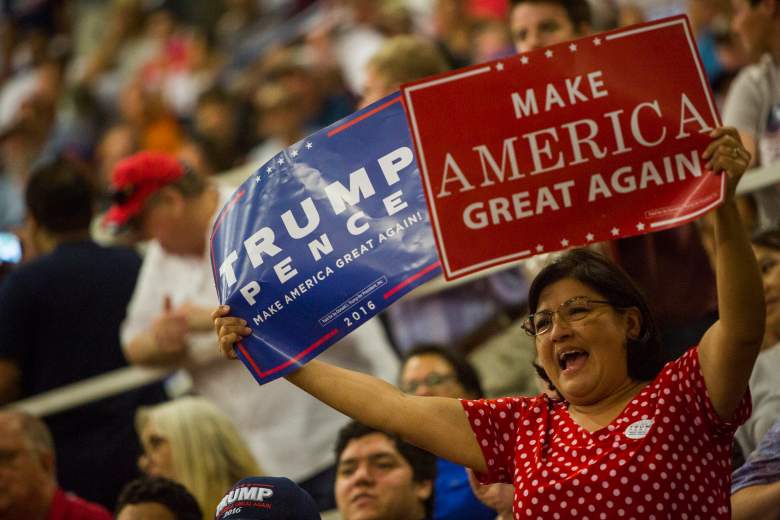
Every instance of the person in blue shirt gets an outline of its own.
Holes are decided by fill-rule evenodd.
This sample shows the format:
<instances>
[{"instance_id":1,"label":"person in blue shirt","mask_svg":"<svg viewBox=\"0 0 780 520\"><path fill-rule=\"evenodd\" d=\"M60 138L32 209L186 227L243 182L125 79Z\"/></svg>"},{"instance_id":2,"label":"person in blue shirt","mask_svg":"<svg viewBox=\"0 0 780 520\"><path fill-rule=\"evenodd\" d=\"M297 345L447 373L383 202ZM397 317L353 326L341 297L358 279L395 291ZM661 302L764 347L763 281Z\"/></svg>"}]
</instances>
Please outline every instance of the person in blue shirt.
<instances>
[{"instance_id":1,"label":"person in blue shirt","mask_svg":"<svg viewBox=\"0 0 780 520\"><path fill-rule=\"evenodd\" d=\"M142 260L134 250L122 247L104 247L92 241L89 230L96 198L90 172L79 162L63 155L32 170L26 189L25 202L30 240L39 256L18 266L8 273L0 287L0 406L128 366L120 346L119 329L135 286ZM161 382L148 385L45 416L57 449L57 475L60 486L111 510L123 485L138 475L137 459L141 449L132 423L138 406L155 404L166 398Z\"/></svg>"},{"instance_id":2,"label":"person in blue shirt","mask_svg":"<svg viewBox=\"0 0 780 520\"><path fill-rule=\"evenodd\" d=\"M484 397L478 374L471 364L463 357L451 350L437 345L430 344L417 346L408 352L403 359L399 377L399 387L406 393L421 396L434 396L470 399L478 399ZM494 520L504 509L511 518L512 504L512 489L511 485L497 484L485 487L496 488L489 493L493 497L500 497L490 503L500 511L489 508L474 495L470 486L467 472L464 467L440 458L437 461L437 474L434 486L434 496L433 519L462 520ZM506 487L505 492L501 493L501 487Z\"/></svg>"},{"instance_id":3,"label":"person in blue shirt","mask_svg":"<svg viewBox=\"0 0 780 520\"><path fill-rule=\"evenodd\" d=\"M731 491L732 518L736 520L756 518L780 518L780 419L778 419L765 435L756 449L747 459L746 463L734 472L733 477Z\"/></svg>"}]
</instances>

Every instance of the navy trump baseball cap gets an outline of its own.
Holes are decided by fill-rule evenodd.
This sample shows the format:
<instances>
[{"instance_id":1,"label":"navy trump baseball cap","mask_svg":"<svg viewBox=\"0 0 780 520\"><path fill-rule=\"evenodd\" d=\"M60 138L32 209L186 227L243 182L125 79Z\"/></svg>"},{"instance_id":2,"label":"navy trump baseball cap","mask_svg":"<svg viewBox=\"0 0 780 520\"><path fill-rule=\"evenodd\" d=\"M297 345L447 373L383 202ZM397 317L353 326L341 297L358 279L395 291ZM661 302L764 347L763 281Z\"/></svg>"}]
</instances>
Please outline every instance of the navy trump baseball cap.
<instances>
[{"instance_id":1,"label":"navy trump baseball cap","mask_svg":"<svg viewBox=\"0 0 780 520\"><path fill-rule=\"evenodd\" d=\"M290 479L282 477L251 477L240 480L232 487L217 506L215 520L321 520L317 505L311 496L303 489Z\"/></svg>"}]
</instances>

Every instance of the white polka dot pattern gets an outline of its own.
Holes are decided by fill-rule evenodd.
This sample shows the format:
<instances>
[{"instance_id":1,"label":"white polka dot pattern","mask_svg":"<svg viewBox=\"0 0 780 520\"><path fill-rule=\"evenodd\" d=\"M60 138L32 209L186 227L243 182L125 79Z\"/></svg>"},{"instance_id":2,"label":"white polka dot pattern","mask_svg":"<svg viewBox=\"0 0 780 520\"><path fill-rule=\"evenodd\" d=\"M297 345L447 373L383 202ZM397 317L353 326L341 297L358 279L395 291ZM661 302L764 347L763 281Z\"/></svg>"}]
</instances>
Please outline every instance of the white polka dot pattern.
<instances>
[{"instance_id":1,"label":"white polka dot pattern","mask_svg":"<svg viewBox=\"0 0 780 520\"><path fill-rule=\"evenodd\" d=\"M461 401L488 464L488 474L478 476L483 483L506 482L515 485L514 518L643 519L730 519L731 448L735 429L750 415L750 395L745 396L732 421L722 421L714 411L700 371L697 348L693 348L679 359L666 365L660 374L636 396L609 426L594 432L587 432L571 419L565 402L554 402L545 397Z\"/></svg>"}]
</instances>

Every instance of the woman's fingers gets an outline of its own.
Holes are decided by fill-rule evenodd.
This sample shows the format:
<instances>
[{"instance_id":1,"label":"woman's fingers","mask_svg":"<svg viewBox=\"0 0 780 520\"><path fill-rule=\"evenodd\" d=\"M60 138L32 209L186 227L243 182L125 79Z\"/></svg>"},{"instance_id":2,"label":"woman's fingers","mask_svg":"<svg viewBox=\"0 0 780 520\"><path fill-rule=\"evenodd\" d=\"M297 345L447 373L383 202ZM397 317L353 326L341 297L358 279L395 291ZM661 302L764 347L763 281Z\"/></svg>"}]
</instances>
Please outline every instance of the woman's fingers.
<instances>
[{"instance_id":1,"label":"woman's fingers","mask_svg":"<svg viewBox=\"0 0 780 520\"><path fill-rule=\"evenodd\" d=\"M225 332L219 336L219 345L222 352L225 356L231 359L236 359L235 348L235 344L241 340L246 334L242 328L241 332Z\"/></svg>"},{"instance_id":2,"label":"woman's fingers","mask_svg":"<svg viewBox=\"0 0 780 520\"><path fill-rule=\"evenodd\" d=\"M228 305L220 305L213 311L211 316L213 320L214 319L228 315L230 308Z\"/></svg>"},{"instance_id":3,"label":"woman's fingers","mask_svg":"<svg viewBox=\"0 0 780 520\"><path fill-rule=\"evenodd\" d=\"M239 329L247 327L247 322L241 318L229 316L214 319L214 326L217 333L220 337L223 333L222 330L224 329L229 332L233 331L240 332ZM251 331L244 334L245 335L251 333Z\"/></svg>"},{"instance_id":4,"label":"woman's fingers","mask_svg":"<svg viewBox=\"0 0 780 520\"><path fill-rule=\"evenodd\" d=\"M211 315L213 322L215 331L219 334L219 329L221 325L223 317L226 316L229 311L229 306L225 305L221 305L214 310Z\"/></svg>"},{"instance_id":5,"label":"woman's fingers","mask_svg":"<svg viewBox=\"0 0 780 520\"><path fill-rule=\"evenodd\" d=\"M723 136L729 136L741 142L738 130L734 127L728 126L723 126L715 129L709 134L711 138L717 139Z\"/></svg>"},{"instance_id":6,"label":"woman's fingers","mask_svg":"<svg viewBox=\"0 0 780 520\"><path fill-rule=\"evenodd\" d=\"M219 330L218 335L220 339L226 336L235 335L237 339L234 341L239 341L245 336L251 334L251 329L241 324L235 325L222 325Z\"/></svg>"},{"instance_id":7,"label":"woman's fingers","mask_svg":"<svg viewBox=\"0 0 780 520\"><path fill-rule=\"evenodd\" d=\"M714 151L722 146L744 150L739 133L734 127L719 127L712 131L709 135L713 140L704 151L703 158L708 159L716 152ZM747 151L745 152L748 156Z\"/></svg>"},{"instance_id":8,"label":"woman's fingers","mask_svg":"<svg viewBox=\"0 0 780 520\"><path fill-rule=\"evenodd\" d=\"M236 359L237 357L234 347L235 343L239 340L238 334L232 333L224 336L221 336L219 342L220 350L222 351L223 355L230 359Z\"/></svg>"},{"instance_id":9,"label":"woman's fingers","mask_svg":"<svg viewBox=\"0 0 780 520\"><path fill-rule=\"evenodd\" d=\"M481 485L476 478L473 472L470 468L466 468L467 477L472 490L477 495L482 486Z\"/></svg>"},{"instance_id":10,"label":"woman's fingers","mask_svg":"<svg viewBox=\"0 0 780 520\"><path fill-rule=\"evenodd\" d=\"M241 318L232 316L225 317L217 318L214 321L215 328L218 330L222 327L246 326L247 322Z\"/></svg>"},{"instance_id":11,"label":"woman's fingers","mask_svg":"<svg viewBox=\"0 0 780 520\"><path fill-rule=\"evenodd\" d=\"M723 147L717 149L707 164L708 168L715 172L722 171L726 171L730 173L741 173L748 165L750 161L749 154L744 150L736 148L727 148Z\"/></svg>"},{"instance_id":12,"label":"woman's fingers","mask_svg":"<svg viewBox=\"0 0 780 520\"><path fill-rule=\"evenodd\" d=\"M234 345L244 337L252 333L245 320L240 318L228 315L230 308L226 305L221 305L211 314L215 330L218 336L220 349L225 356L231 359L236 359Z\"/></svg>"},{"instance_id":13,"label":"woman's fingers","mask_svg":"<svg viewBox=\"0 0 780 520\"><path fill-rule=\"evenodd\" d=\"M743 162L747 163L750 159L749 153L740 146L731 146L723 145L716 149L714 156L718 157L722 161Z\"/></svg>"},{"instance_id":14,"label":"woman's fingers","mask_svg":"<svg viewBox=\"0 0 780 520\"><path fill-rule=\"evenodd\" d=\"M709 159L719 151L724 150L728 151L729 153L733 153L732 150L738 150L736 151L747 153L739 140L730 135L725 135L711 142L705 150L702 156L706 159Z\"/></svg>"},{"instance_id":15,"label":"woman's fingers","mask_svg":"<svg viewBox=\"0 0 780 520\"><path fill-rule=\"evenodd\" d=\"M703 157L707 162L705 167L714 172L726 172L728 177L729 193L733 194L742 175L749 165L751 157L742 144L738 131L732 127L720 127L709 133L713 140L704 151Z\"/></svg>"}]
</instances>

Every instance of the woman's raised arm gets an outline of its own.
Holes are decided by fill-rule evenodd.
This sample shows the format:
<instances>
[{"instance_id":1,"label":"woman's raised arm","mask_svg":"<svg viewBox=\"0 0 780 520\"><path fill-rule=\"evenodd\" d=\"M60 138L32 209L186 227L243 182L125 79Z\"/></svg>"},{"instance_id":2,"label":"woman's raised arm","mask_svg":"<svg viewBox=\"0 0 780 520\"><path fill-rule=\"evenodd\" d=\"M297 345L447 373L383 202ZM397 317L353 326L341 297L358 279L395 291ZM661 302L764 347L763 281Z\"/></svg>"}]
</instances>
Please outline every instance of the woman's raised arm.
<instances>
[{"instance_id":1,"label":"woman's raised arm","mask_svg":"<svg viewBox=\"0 0 780 520\"><path fill-rule=\"evenodd\" d=\"M699 354L702 373L715 410L722 419L730 419L747 390L749 378L761 345L764 330L765 310L761 276L745 229L740 219L735 202L736 186L750 161L750 155L741 144L737 131L732 128L719 128L712 132L713 141L704 153L711 170L727 175L727 185L725 201L715 212L716 279L718 298L719 319L705 334L700 343Z\"/></svg>"},{"instance_id":2,"label":"woman's raised arm","mask_svg":"<svg viewBox=\"0 0 780 520\"><path fill-rule=\"evenodd\" d=\"M314 360L285 377L292 383L324 403L358 421L374 428L399 435L407 441L438 456L481 472L486 470L485 460L459 401L453 398L421 397L406 394L387 382L369 375ZM212 315L221 350L228 358L235 359L234 344L251 332L244 320L229 315L229 306L220 306Z\"/></svg>"}]
</instances>

